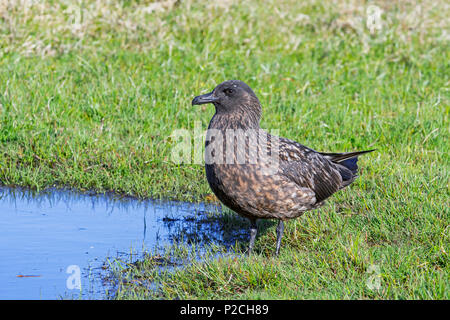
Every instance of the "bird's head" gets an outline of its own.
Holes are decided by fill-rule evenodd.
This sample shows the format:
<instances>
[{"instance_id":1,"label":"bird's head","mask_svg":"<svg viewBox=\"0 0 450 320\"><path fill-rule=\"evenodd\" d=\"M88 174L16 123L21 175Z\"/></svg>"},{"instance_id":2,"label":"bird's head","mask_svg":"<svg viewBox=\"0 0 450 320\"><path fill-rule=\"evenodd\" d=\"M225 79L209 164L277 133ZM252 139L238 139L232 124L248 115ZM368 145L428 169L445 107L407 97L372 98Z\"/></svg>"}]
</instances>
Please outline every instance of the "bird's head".
<instances>
[{"instance_id":1,"label":"bird's head","mask_svg":"<svg viewBox=\"0 0 450 320\"><path fill-rule=\"evenodd\" d=\"M228 113L248 113L260 116L261 114L261 107L258 99L255 94L249 86L243 82L238 80L228 80L218 85L212 92L195 97L192 101L192 105L199 105L209 103L214 104L217 113L221 114Z\"/></svg>"}]
</instances>

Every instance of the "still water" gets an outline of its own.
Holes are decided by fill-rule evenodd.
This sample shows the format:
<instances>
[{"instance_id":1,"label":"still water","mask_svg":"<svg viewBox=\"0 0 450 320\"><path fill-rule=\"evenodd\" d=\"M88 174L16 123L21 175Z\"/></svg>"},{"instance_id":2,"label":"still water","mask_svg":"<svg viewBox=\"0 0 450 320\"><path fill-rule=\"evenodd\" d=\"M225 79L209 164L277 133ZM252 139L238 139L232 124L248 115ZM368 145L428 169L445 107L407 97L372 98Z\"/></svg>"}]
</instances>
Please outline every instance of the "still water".
<instances>
[{"instance_id":1,"label":"still water","mask_svg":"<svg viewBox=\"0 0 450 320\"><path fill-rule=\"evenodd\" d=\"M0 299L59 299L63 298L100 299L105 297L105 289L98 273L107 258L125 257L131 253L136 260L145 251L161 248L175 241L188 241L193 240L199 243L225 243L235 241L234 237L223 232L220 209L215 205L195 204L181 202L143 201L128 198L122 199L107 195L92 195L80 194L68 191L52 190L39 194L17 189L0 188ZM81 291L78 287L77 279L81 281ZM76 278L79 269L80 277Z\"/></svg>"}]
</instances>

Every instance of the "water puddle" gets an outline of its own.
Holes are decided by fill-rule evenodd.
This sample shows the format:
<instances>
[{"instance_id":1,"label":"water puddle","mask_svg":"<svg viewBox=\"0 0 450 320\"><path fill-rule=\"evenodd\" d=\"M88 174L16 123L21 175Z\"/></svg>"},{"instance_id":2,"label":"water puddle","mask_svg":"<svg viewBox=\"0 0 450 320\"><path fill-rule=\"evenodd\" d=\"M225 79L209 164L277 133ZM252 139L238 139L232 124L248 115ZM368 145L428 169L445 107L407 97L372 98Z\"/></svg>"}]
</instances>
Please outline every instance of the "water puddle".
<instances>
[{"instance_id":1,"label":"water puddle","mask_svg":"<svg viewBox=\"0 0 450 320\"><path fill-rule=\"evenodd\" d=\"M103 299L107 289L102 287L98 271L107 259L127 255L138 257L146 251L170 245L175 241L188 243L192 241L197 245L216 243L230 245L239 239L246 238L246 228L239 228L233 232L226 227L230 222L224 219L218 206L170 201L141 201L129 198L116 198L110 195L88 195L67 191L51 190L38 194L16 189L0 188L0 299L58 299L62 298Z\"/></svg>"}]
</instances>

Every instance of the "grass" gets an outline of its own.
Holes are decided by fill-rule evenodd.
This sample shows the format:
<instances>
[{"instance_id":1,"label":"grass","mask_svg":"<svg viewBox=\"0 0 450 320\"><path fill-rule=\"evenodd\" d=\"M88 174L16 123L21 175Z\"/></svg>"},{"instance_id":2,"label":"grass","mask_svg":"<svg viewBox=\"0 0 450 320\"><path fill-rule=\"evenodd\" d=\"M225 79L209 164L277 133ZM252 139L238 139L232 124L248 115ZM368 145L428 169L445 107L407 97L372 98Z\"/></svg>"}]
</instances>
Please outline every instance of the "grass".
<instances>
[{"instance_id":1,"label":"grass","mask_svg":"<svg viewBox=\"0 0 450 320\"><path fill-rule=\"evenodd\" d=\"M190 102L195 95L209 91L225 79L242 79L254 89L263 106L262 128L278 129L280 134L321 151L341 151L376 148L378 152L362 157L362 176L349 188L333 196L326 206L287 224L281 257L273 258L275 235L272 223L257 239L255 257L211 259L205 262L192 260L186 268L170 273L155 273L149 265L143 272L163 284L156 293L136 285L121 286L117 298L332 298L449 299L449 116L449 8L445 1L329 1L250 1L243 3L232 1L77 1L3 1L0 5L0 184L41 189L56 187L119 193L144 198L166 198L193 201L206 200L210 193L201 164L173 164L170 153L177 142L169 136L177 129L193 130L197 121L205 130L213 112L213 107L191 107ZM382 29L372 34L366 26L368 6L372 3L382 9ZM367 284L373 264L379 269L380 290L370 290ZM131 267L129 277L143 271Z\"/></svg>"}]
</instances>

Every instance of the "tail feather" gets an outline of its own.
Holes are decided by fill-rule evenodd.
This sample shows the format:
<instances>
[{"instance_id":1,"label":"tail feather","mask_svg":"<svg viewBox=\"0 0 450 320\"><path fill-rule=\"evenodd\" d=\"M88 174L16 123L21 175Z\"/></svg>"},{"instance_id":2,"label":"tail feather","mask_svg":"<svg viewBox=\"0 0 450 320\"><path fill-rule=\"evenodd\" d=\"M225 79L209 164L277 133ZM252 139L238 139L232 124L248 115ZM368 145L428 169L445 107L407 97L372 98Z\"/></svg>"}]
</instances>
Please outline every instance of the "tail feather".
<instances>
[{"instance_id":1,"label":"tail feather","mask_svg":"<svg viewBox=\"0 0 450 320\"><path fill-rule=\"evenodd\" d=\"M357 166L357 164L358 158L356 155L356 157L344 160L338 163L341 165L345 167L351 171L353 175L357 175L358 164Z\"/></svg>"},{"instance_id":2,"label":"tail feather","mask_svg":"<svg viewBox=\"0 0 450 320\"><path fill-rule=\"evenodd\" d=\"M373 150L358 151L354 152L336 153L319 153L323 156L331 161L336 163L340 163L345 160L354 158L366 153L369 153L374 151L377 149L371 149Z\"/></svg>"},{"instance_id":3,"label":"tail feather","mask_svg":"<svg viewBox=\"0 0 450 320\"><path fill-rule=\"evenodd\" d=\"M338 153L319 153L323 156L334 163L338 164L339 170L343 180L342 188L352 183L356 179L357 175L358 165L357 167L358 156L375 151L376 149L361 151L354 152Z\"/></svg>"}]
</instances>

